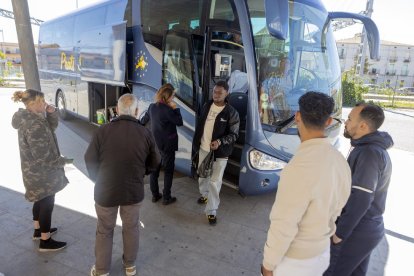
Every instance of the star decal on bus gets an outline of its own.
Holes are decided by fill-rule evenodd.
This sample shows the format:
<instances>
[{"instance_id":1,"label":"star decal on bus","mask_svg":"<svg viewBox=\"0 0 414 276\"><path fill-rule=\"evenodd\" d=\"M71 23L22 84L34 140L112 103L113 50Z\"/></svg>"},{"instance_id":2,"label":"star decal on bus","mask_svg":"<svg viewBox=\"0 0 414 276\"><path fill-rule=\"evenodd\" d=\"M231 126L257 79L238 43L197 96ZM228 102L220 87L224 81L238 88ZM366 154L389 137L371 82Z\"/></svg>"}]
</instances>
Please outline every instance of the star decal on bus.
<instances>
[{"instance_id":1,"label":"star decal on bus","mask_svg":"<svg viewBox=\"0 0 414 276\"><path fill-rule=\"evenodd\" d=\"M148 62L148 60L146 54L141 49L138 54L135 61L135 71L137 72L137 76L140 77L144 77L146 72L147 72Z\"/></svg>"}]
</instances>

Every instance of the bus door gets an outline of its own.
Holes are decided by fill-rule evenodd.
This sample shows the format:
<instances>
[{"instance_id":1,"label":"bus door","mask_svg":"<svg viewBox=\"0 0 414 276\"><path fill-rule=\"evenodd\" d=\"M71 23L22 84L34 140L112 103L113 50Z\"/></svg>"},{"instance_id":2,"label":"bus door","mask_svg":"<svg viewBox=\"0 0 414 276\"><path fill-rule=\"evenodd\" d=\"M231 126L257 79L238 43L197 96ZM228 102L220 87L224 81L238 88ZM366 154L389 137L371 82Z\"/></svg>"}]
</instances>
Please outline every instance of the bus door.
<instances>
[{"instance_id":1,"label":"bus door","mask_svg":"<svg viewBox=\"0 0 414 276\"><path fill-rule=\"evenodd\" d=\"M208 40L206 44L204 75L203 90L205 93L204 97L206 101L212 98L212 94L215 83L221 80L228 81L229 89L228 103L234 107L238 111L240 119L239 137L234 148L233 152L230 157L225 171L224 178L225 182L233 186L238 185L238 181L240 172L240 164L245 138L248 97L248 80L246 70L245 54L241 35L239 30L226 28L217 26L208 27Z\"/></svg>"},{"instance_id":2,"label":"bus door","mask_svg":"<svg viewBox=\"0 0 414 276\"><path fill-rule=\"evenodd\" d=\"M190 174L192 141L195 129L196 119L196 114L200 106L201 90L200 85L201 65L203 53L204 37L194 34L190 32L169 30L164 37L163 46L162 73L162 84L169 83L173 85L176 90L175 100L180 109L183 119L184 125L178 128L179 136L179 148L176 154L176 166L179 171L183 171Z\"/></svg>"}]
</instances>

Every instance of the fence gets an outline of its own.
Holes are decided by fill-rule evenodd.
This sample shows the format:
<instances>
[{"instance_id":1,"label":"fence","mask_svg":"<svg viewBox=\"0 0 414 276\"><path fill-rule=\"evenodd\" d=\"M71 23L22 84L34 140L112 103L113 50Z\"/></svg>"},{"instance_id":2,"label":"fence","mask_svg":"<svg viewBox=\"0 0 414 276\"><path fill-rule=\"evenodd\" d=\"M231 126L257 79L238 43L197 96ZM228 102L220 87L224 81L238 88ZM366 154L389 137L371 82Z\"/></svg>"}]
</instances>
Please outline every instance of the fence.
<instances>
[{"instance_id":1,"label":"fence","mask_svg":"<svg viewBox=\"0 0 414 276\"><path fill-rule=\"evenodd\" d=\"M17 65L12 65L10 66L6 64L8 63L1 63L0 66L0 78L2 78L6 80L9 79L24 79L22 67Z\"/></svg>"},{"instance_id":2,"label":"fence","mask_svg":"<svg viewBox=\"0 0 414 276\"><path fill-rule=\"evenodd\" d=\"M394 92L386 94L382 94L364 93L362 98L366 101L372 101L380 104L384 106L400 108L414 108L414 95L402 95L398 93Z\"/></svg>"}]
</instances>

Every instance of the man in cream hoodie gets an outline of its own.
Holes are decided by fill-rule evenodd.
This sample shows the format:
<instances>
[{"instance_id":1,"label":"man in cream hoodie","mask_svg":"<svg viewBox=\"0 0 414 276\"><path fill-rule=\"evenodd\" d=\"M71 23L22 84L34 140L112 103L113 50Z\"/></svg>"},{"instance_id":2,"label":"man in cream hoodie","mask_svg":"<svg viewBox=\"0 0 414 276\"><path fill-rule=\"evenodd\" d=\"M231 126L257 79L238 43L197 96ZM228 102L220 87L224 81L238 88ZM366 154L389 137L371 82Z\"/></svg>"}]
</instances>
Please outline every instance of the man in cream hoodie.
<instances>
[{"instance_id":1,"label":"man in cream hoodie","mask_svg":"<svg viewBox=\"0 0 414 276\"><path fill-rule=\"evenodd\" d=\"M351 171L344 157L331 144L329 138L325 138L325 128L331 124L334 105L333 99L327 95L316 92L308 92L299 98L299 111L294 115L301 141L298 151L281 173L276 199L270 214L270 226L264 250L264 257L262 267L262 274L281 276L291 275L300 276L313 276L322 275L329 265L330 249L330 238L335 232L335 221L346 203L351 191Z\"/></svg>"}]
</instances>

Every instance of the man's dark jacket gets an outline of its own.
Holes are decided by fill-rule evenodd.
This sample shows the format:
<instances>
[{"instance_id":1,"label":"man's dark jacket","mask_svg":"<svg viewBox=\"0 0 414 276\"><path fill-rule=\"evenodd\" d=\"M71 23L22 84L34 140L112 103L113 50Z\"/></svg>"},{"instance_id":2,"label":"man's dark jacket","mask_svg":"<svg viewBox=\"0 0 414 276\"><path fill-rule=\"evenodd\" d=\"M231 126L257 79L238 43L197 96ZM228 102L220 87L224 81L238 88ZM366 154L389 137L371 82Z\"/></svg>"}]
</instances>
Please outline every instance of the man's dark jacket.
<instances>
[{"instance_id":1,"label":"man's dark jacket","mask_svg":"<svg viewBox=\"0 0 414 276\"><path fill-rule=\"evenodd\" d=\"M363 233L380 234L384 232L383 215L385 208L388 187L390 182L392 170L392 164L387 149L393 146L393 141L389 133L377 131L355 140L351 140L351 144L354 148L349 155L348 160L352 173L352 187L351 194L337 222L337 226L336 235L345 241L351 234Z\"/></svg>"},{"instance_id":2,"label":"man's dark jacket","mask_svg":"<svg viewBox=\"0 0 414 276\"><path fill-rule=\"evenodd\" d=\"M238 113L231 105L227 104L224 108L217 116L214 125L211 141L220 140L221 144L218 149L214 151L214 158L227 158L232 152L234 144L238 138L240 121ZM193 140L193 144L192 148L193 152L192 156L199 151L202 137L204 132L204 127L210 108L214 101L211 100L203 106L202 112L197 123L197 124ZM193 164L193 169L195 169L196 164Z\"/></svg>"},{"instance_id":3,"label":"man's dark jacket","mask_svg":"<svg viewBox=\"0 0 414 276\"><path fill-rule=\"evenodd\" d=\"M122 205L129 205L138 203L142 201L144 197L144 185L143 180L145 173L156 169L160 162L160 157L153 137L150 131L139 123L139 121L131 116L121 115L113 120L109 123L100 127L95 134L86 152L84 157L89 176L95 183L94 196L95 202L104 207L112 207Z\"/></svg>"},{"instance_id":4,"label":"man's dark jacket","mask_svg":"<svg viewBox=\"0 0 414 276\"><path fill-rule=\"evenodd\" d=\"M155 139L158 149L164 152L177 151L178 149L178 143L177 126L182 126L183 122L181 114L179 108L173 109L166 104L162 103L157 103L149 105L148 111L150 118L151 129Z\"/></svg>"}]
</instances>

